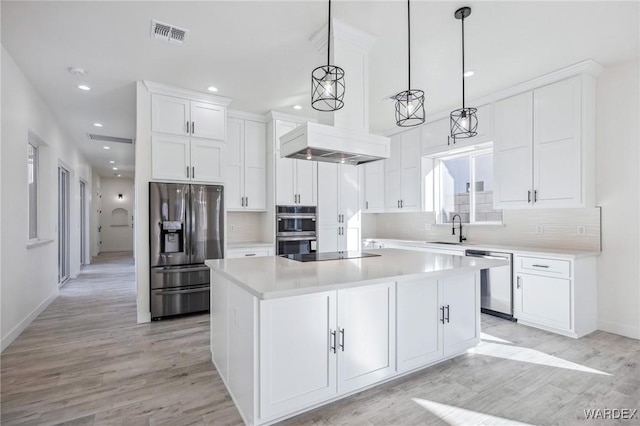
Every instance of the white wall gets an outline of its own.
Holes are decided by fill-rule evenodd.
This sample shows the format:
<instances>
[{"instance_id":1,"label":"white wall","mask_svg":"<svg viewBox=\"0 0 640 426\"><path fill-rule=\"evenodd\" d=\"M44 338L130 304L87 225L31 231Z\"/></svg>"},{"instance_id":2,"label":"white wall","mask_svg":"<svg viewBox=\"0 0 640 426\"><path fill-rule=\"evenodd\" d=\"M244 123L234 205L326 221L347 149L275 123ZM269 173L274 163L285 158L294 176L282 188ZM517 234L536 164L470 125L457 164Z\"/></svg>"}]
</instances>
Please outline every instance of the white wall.
<instances>
[{"instance_id":1,"label":"white wall","mask_svg":"<svg viewBox=\"0 0 640 426\"><path fill-rule=\"evenodd\" d=\"M128 251L133 251L133 219L134 183L132 179L120 178L109 178L101 177L101 205L102 211L101 218L102 230L101 235L102 239L101 252ZM122 199L117 198L119 194L122 194ZM120 213L126 215L120 218Z\"/></svg>"},{"instance_id":2,"label":"white wall","mask_svg":"<svg viewBox=\"0 0 640 426\"><path fill-rule=\"evenodd\" d=\"M608 66L598 79L597 134L597 202L602 208L602 253L598 260L599 329L640 339L640 195L638 191L640 184L639 164L640 152L639 145L640 89L639 85L640 73L639 61L637 60Z\"/></svg>"},{"instance_id":3,"label":"white wall","mask_svg":"<svg viewBox=\"0 0 640 426\"><path fill-rule=\"evenodd\" d=\"M0 290L2 294L0 335L2 349L6 348L26 327L58 294L57 211L57 164L63 164L70 170L70 273L73 278L78 274L80 267L80 206L79 182L82 178L91 188L92 174L91 166L72 143L71 139L56 121L52 113L25 77L6 50L2 47L2 131L1 181L2 263ZM40 149L39 206L38 234L40 239L49 241L36 247L27 248L28 217L27 210L27 143L29 131L37 135L46 145Z\"/></svg>"}]
</instances>

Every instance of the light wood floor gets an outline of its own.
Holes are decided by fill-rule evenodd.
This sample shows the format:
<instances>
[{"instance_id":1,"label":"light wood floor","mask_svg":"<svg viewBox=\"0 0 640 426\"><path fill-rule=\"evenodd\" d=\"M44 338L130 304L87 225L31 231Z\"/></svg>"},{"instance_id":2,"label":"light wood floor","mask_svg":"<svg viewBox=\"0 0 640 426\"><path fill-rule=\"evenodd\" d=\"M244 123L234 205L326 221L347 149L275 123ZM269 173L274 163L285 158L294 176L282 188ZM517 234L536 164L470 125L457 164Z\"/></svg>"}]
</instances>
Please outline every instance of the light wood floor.
<instances>
[{"instance_id":1,"label":"light wood floor","mask_svg":"<svg viewBox=\"0 0 640 426\"><path fill-rule=\"evenodd\" d=\"M101 255L75 279L68 282L57 299L1 354L1 425L32 425L55 424L82 425L241 425L241 420L210 360L208 345L209 315L199 315L141 325L136 324L135 292L132 260L129 254ZM340 424L377 425L513 424L517 422L535 424L616 424L612 421L585 421L584 409L620 408L640 409L640 341L598 331L578 341L483 315L483 341L473 352L285 421L286 425ZM640 424L639 419L620 422L624 424Z\"/></svg>"}]
</instances>

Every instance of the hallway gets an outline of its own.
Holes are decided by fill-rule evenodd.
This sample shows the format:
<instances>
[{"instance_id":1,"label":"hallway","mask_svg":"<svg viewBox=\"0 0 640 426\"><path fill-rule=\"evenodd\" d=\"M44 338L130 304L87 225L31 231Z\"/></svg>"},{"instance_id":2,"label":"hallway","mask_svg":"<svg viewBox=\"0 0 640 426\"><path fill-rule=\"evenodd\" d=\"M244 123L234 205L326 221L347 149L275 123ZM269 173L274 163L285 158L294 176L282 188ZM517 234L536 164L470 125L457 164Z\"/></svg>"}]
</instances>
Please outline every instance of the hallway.
<instances>
[{"instance_id":1,"label":"hallway","mask_svg":"<svg viewBox=\"0 0 640 426\"><path fill-rule=\"evenodd\" d=\"M209 315L201 315L145 324L136 324L136 307L133 258L130 252L104 253L94 259L94 263L85 267L77 278L68 281L57 298L1 355L1 425L33 424L54 424L73 421L73 425L112 424L168 424L175 425L219 421L234 425L241 421L216 372L211 365L209 347Z\"/></svg>"}]
</instances>

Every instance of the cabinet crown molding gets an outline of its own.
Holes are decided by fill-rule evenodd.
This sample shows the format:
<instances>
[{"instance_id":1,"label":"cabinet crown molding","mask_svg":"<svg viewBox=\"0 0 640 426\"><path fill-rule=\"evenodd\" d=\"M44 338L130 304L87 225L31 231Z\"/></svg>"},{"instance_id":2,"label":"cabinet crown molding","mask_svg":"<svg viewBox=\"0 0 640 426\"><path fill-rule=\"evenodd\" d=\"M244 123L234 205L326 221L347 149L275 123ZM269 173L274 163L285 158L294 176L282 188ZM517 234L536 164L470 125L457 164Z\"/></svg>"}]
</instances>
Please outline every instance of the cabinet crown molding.
<instances>
[{"instance_id":1,"label":"cabinet crown molding","mask_svg":"<svg viewBox=\"0 0 640 426\"><path fill-rule=\"evenodd\" d=\"M268 121L266 115L264 115L235 110L227 109L227 117L232 118L241 119L265 123Z\"/></svg>"},{"instance_id":2,"label":"cabinet crown molding","mask_svg":"<svg viewBox=\"0 0 640 426\"><path fill-rule=\"evenodd\" d=\"M268 112L264 115L264 121L282 120L297 123L304 123L308 122L317 123L317 119L315 118L304 117L272 110Z\"/></svg>"},{"instance_id":3,"label":"cabinet crown molding","mask_svg":"<svg viewBox=\"0 0 640 426\"><path fill-rule=\"evenodd\" d=\"M179 88L159 83L151 82L143 79L142 82L149 92L153 93L179 97L183 98L187 98L193 101L198 101L207 102L227 107L232 101L233 99L217 95L208 94L188 89Z\"/></svg>"}]
</instances>

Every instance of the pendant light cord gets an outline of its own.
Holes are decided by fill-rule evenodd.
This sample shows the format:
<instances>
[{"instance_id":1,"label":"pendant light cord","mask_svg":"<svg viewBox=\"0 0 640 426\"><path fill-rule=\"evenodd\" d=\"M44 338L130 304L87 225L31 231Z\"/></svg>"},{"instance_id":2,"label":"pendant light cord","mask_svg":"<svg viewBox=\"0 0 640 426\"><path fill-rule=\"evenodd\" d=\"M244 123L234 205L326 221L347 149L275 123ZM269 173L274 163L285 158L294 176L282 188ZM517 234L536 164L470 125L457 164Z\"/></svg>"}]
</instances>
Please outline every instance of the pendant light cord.
<instances>
[{"instance_id":1,"label":"pendant light cord","mask_svg":"<svg viewBox=\"0 0 640 426\"><path fill-rule=\"evenodd\" d=\"M462 104L463 110L465 107L465 79L464 75L465 71L465 50L464 39L465 41L464 32L464 21L465 17L463 12L461 22L462 20Z\"/></svg>"},{"instance_id":2,"label":"pendant light cord","mask_svg":"<svg viewBox=\"0 0 640 426\"><path fill-rule=\"evenodd\" d=\"M408 87L409 92L411 89L411 58L410 51L411 53L410 40L410 0L408 0L407 4L408 18L408 26L407 24L408 32Z\"/></svg>"},{"instance_id":3,"label":"pendant light cord","mask_svg":"<svg viewBox=\"0 0 640 426\"><path fill-rule=\"evenodd\" d=\"M330 46L331 26L331 0L329 0L328 15L328 39L327 60L327 67L329 67L330 63Z\"/></svg>"}]
</instances>

